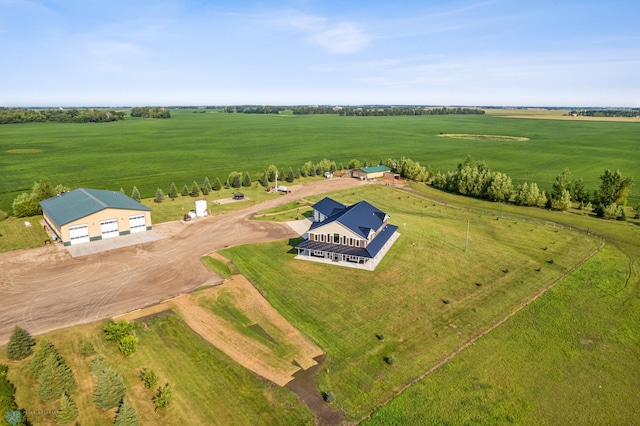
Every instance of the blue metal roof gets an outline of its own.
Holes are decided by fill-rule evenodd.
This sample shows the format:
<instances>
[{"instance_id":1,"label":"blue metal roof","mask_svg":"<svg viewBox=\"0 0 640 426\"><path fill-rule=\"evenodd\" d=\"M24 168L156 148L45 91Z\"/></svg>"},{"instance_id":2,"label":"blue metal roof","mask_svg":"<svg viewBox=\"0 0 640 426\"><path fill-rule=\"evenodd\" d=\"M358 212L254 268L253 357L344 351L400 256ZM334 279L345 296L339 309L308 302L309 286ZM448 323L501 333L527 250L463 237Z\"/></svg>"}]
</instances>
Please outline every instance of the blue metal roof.
<instances>
[{"instance_id":1,"label":"blue metal roof","mask_svg":"<svg viewBox=\"0 0 640 426\"><path fill-rule=\"evenodd\" d=\"M117 191L99 190L93 189L80 188L39 202L42 207L44 212L59 226L61 226L97 212L108 208L134 210L151 211L150 208Z\"/></svg>"},{"instance_id":2,"label":"blue metal roof","mask_svg":"<svg viewBox=\"0 0 640 426\"><path fill-rule=\"evenodd\" d=\"M325 216L329 217L337 213L341 210L343 210L347 207L345 205L334 200L328 197L326 197L321 200L312 206L313 209L318 211Z\"/></svg>"},{"instance_id":3,"label":"blue metal roof","mask_svg":"<svg viewBox=\"0 0 640 426\"><path fill-rule=\"evenodd\" d=\"M370 230L377 231L383 225L386 214L365 201L360 202L345 208L330 216L325 220L321 222L316 222L311 225L310 231L327 224L336 221L363 238L368 239Z\"/></svg>"}]
</instances>

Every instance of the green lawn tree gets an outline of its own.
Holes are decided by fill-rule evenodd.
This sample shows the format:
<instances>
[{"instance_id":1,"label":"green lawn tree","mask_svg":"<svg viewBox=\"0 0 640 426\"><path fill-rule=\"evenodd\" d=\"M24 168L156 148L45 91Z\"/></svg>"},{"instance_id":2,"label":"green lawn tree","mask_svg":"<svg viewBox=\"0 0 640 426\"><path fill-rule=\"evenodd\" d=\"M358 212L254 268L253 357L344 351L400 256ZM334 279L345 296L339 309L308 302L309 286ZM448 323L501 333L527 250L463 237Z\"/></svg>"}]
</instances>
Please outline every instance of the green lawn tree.
<instances>
[{"instance_id":1,"label":"green lawn tree","mask_svg":"<svg viewBox=\"0 0 640 426\"><path fill-rule=\"evenodd\" d=\"M222 189L222 185L219 179L220 178L216 178L212 187L213 190L215 191L219 191Z\"/></svg>"},{"instance_id":2,"label":"green lawn tree","mask_svg":"<svg viewBox=\"0 0 640 426\"><path fill-rule=\"evenodd\" d=\"M126 387L122 376L111 367L105 364L98 373L98 382L93 397L96 407L105 410L111 409L120 405L124 398L126 391Z\"/></svg>"},{"instance_id":3,"label":"green lawn tree","mask_svg":"<svg viewBox=\"0 0 640 426\"><path fill-rule=\"evenodd\" d=\"M51 352L44 362L38 376L38 382L37 395L40 400L45 401L50 401L58 399L63 394L68 392L74 384L73 374L62 356L56 350Z\"/></svg>"},{"instance_id":4,"label":"green lawn tree","mask_svg":"<svg viewBox=\"0 0 640 426\"><path fill-rule=\"evenodd\" d=\"M144 384L146 388L151 389L155 388L158 383L159 379L159 375L153 370L145 368L143 368L140 373L140 377Z\"/></svg>"},{"instance_id":5,"label":"green lawn tree","mask_svg":"<svg viewBox=\"0 0 640 426\"><path fill-rule=\"evenodd\" d=\"M174 182L173 181L170 187L169 194L168 193L169 198L173 199L177 198L178 194L177 188Z\"/></svg>"},{"instance_id":6,"label":"green lawn tree","mask_svg":"<svg viewBox=\"0 0 640 426\"><path fill-rule=\"evenodd\" d=\"M35 344L35 341L28 332L17 325L15 326L7 346L7 357L12 360L21 360L30 356L33 352L32 348Z\"/></svg>"},{"instance_id":7,"label":"green lawn tree","mask_svg":"<svg viewBox=\"0 0 640 426\"><path fill-rule=\"evenodd\" d=\"M161 203L164 199L165 197L163 192L162 189L158 188L157 189L154 199L154 202L159 203Z\"/></svg>"},{"instance_id":8,"label":"green lawn tree","mask_svg":"<svg viewBox=\"0 0 640 426\"><path fill-rule=\"evenodd\" d=\"M136 411L123 400L118 409L115 419L114 426L138 426L139 424L137 417Z\"/></svg>"},{"instance_id":9,"label":"green lawn tree","mask_svg":"<svg viewBox=\"0 0 640 426\"><path fill-rule=\"evenodd\" d=\"M241 185L240 173L236 173L234 176L232 182L230 179L231 186L236 189L241 187L242 183Z\"/></svg>"},{"instance_id":10,"label":"green lawn tree","mask_svg":"<svg viewBox=\"0 0 640 426\"><path fill-rule=\"evenodd\" d=\"M245 187L250 187L251 185L251 177L249 173L250 172L245 172L245 174L242 182L242 186Z\"/></svg>"},{"instance_id":11,"label":"green lawn tree","mask_svg":"<svg viewBox=\"0 0 640 426\"><path fill-rule=\"evenodd\" d=\"M626 204L629 191L633 184L633 178L629 177L623 178L619 170L613 172L607 168L600 177L601 183L598 194L600 199L597 201L605 206L610 206L611 204L624 205Z\"/></svg>"},{"instance_id":12,"label":"green lawn tree","mask_svg":"<svg viewBox=\"0 0 640 426\"><path fill-rule=\"evenodd\" d=\"M4 420L7 417L5 417L9 411L17 410L18 408L17 404L15 400L15 394L16 390L14 385L8 380L7 375L9 368L7 365L0 364L0 419Z\"/></svg>"},{"instance_id":13,"label":"green lawn tree","mask_svg":"<svg viewBox=\"0 0 640 426\"><path fill-rule=\"evenodd\" d=\"M139 202L141 199L141 197L138 188L135 186L134 186L132 191L131 198L134 200Z\"/></svg>"},{"instance_id":14,"label":"green lawn tree","mask_svg":"<svg viewBox=\"0 0 640 426\"><path fill-rule=\"evenodd\" d=\"M138 350L138 340L134 333L134 328L135 326L133 322L128 322L125 320L120 320L122 321L108 323L104 328L105 336L105 340L110 341L112 340L117 342L120 350L125 356L129 356Z\"/></svg>"},{"instance_id":15,"label":"green lawn tree","mask_svg":"<svg viewBox=\"0 0 640 426\"><path fill-rule=\"evenodd\" d=\"M63 394L60 398L60 408L56 416L56 424L63 426L69 425L78 417L78 410L76 405L70 398L67 394Z\"/></svg>"},{"instance_id":16,"label":"green lawn tree","mask_svg":"<svg viewBox=\"0 0 640 426\"><path fill-rule=\"evenodd\" d=\"M275 165L271 164L267 169L265 173L269 182L274 182L278 173L278 169Z\"/></svg>"},{"instance_id":17,"label":"green lawn tree","mask_svg":"<svg viewBox=\"0 0 640 426\"><path fill-rule=\"evenodd\" d=\"M208 177L205 177L203 184L202 191L204 195L208 195L212 190L212 186L211 185Z\"/></svg>"},{"instance_id":18,"label":"green lawn tree","mask_svg":"<svg viewBox=\"0 0 640 426\"><path fill-rule=\"evenodd\" d=\"M190 195L193 197L198 197L200 194L200 189L198 183L194 180L192 183L192 185L191 190L189 195Z\"/></svg>"},{"instance_id":19,"label":"green lawn tree","mask_svg":"<svg viewBox=\"0 0 640 426\"><path fill-rule=\"evenodd\" d=\"M169 406L173 396L172 387L169 383L165 383L165 386L159 387L156 394L152 399L155 405L155 412L159 409L166 408Z\"/></svg>"}]
</instances>

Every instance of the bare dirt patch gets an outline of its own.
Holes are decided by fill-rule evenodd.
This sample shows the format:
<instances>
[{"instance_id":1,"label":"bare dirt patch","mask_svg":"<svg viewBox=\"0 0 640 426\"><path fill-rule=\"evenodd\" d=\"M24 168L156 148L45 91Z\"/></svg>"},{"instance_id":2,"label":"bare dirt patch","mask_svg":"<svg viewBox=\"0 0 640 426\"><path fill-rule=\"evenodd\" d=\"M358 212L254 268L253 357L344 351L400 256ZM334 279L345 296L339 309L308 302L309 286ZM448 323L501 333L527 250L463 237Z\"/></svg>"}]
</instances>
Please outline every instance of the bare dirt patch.
<instances>
[{"instance_id":1,"label":"bare dirt patch","mask_svg":"<svg viewBox=\"0 0 640 426\"><path fill-rule=\"evenodd\" d=\"M282 386L293 380L293 375L301 369L307 369L317 364L314 358L322 354L322 350L304 336L273 308L265 298L242 275L236 275L219 286L187 295L182 295L167 302L170 307L179 313L192 330L224 352L237 362L262 377ZM215 309L210 309L211 304L218 307L218 315Z\"/></svg>"}]
</instances>

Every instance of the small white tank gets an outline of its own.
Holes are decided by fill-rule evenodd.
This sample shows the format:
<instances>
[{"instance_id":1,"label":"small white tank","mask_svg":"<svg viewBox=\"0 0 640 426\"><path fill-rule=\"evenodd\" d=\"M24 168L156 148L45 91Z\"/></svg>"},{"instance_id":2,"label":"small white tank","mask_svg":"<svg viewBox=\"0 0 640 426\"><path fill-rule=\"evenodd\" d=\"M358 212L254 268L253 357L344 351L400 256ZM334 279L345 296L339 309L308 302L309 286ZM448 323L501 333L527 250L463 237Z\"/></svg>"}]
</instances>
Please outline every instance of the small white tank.
<instances>
[{"instance_id":1,"label":"small white tank","mask_svg":"<svg viewBox=\"0 0 640 426\"><path fill-rule=\"evenodd\" d=\"M207 200L196 200L195 203L195 212L197 217L201 217L208 216L207 204Z\"/></svg>"}]
</instances>

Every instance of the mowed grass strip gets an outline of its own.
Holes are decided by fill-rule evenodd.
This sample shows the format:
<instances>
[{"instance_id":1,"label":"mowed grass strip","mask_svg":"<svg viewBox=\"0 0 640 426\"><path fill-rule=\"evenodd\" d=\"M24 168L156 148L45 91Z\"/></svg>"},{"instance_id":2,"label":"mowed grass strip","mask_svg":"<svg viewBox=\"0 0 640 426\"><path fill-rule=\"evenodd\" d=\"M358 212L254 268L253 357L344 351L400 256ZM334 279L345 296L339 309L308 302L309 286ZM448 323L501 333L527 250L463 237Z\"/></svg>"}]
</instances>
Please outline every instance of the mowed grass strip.
<instances>
[{"instance_id":1,"label":"mowed grass strip","mask_svg":"<svg viewBox=\"0 0 640 426\"><path fill-rule=\"evenodd\" d=\"M382 186L368 186L356 191L345 191L330 196L347 205L364 199L391 215L391 223L398 225L401 236L375 272L371 272L294 260L295 251L285 242L231 248L223 251L287 319L317 342L328 355L317 382L320 391L334 391L337 404L352 421L358 419L470 339L487 329L542 288L559 278L598 246L600 241L586 235L523 220L497 220L492 214L468 213ZM471 222L468 252L464 251L467 222ZM393 365L386 364L385 358L395 357Z\"/></svg>"},{"instance_id":2,"label":"mowed grass strip","mask_svg":"<svg viewBox=\"0 0 640 426\"><path fill-rule=\"evenodd\" d=\"M104 323L99 322L56 331L42 336L53 342L72 369L76 382L70 396L78 406L79 413L78 422L84 425L104 425L113 423L115 410L102 411L96 408L92 400L96 379L89 374L90 357L81 356L84 341L90 341L96 352L105 356L105 361L123 376L127 387L126 401L136 410L140 424L188 425L290 425L313 424L313 414L299 402L296 395L285 389L259 379L191 331L176 314L164 314L137 324L136 335L140 340L138 352L129 357L124 357L113 342L105 342L102 330ZM20 407L30 411L57 410L58 402L43 404L35 397L36 383L29 374L28 365L31 357L19 362L7 361L4 348L1 350L0 361L9 365L9 378L17 389L17 402ZM174 396L168 409L155 412L152 398L156 390L146 390L138 375L142 367L156 371L160 377L159 386L167 382L172 383Z\"/></svg>"},{"instance_id":3,"label":"mowed grass strip","mask_svg":"<svg viewBox=\"0 0 640 426\"><path fill-rule=\"evenodd\" d=\"M365 425L392 425L405 424L438 425L477 424L566 424L623 425L637 424L640 405L636 396L640 383L637 354L640 347L637 326L640 322L640 304L636 274L632 285L625 285L628 275L628 260L617 248L607 246L572 274L526 309L520 312L504 325L485 336L445 366L427 377L375 413Z\"/></svg>"}]
</instances>

